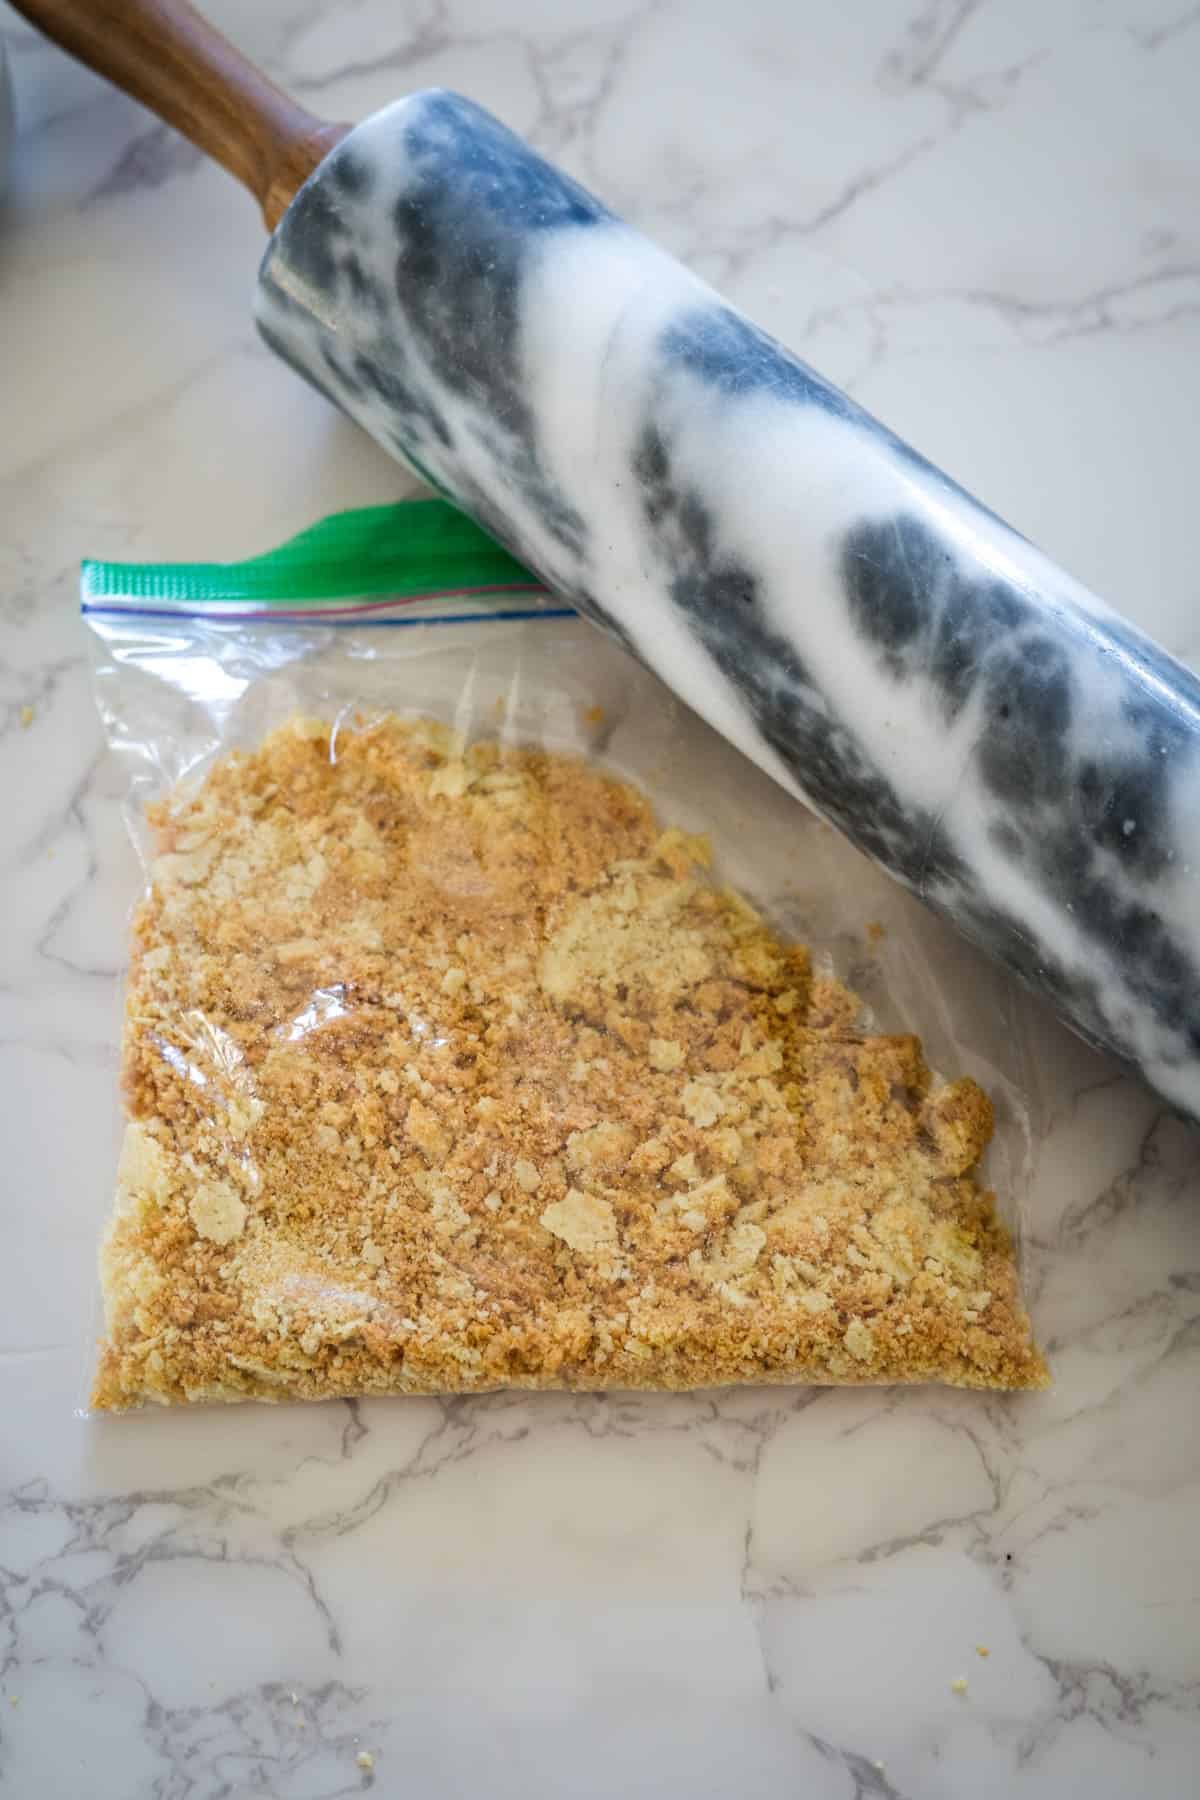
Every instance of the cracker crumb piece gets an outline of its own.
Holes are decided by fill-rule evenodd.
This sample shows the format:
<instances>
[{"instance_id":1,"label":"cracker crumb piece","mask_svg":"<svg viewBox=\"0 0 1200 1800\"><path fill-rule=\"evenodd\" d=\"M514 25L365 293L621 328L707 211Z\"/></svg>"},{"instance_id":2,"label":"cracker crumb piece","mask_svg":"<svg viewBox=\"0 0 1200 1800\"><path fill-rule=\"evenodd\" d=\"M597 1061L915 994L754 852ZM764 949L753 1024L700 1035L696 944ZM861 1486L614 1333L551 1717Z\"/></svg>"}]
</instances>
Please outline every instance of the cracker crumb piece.
<instances>
[{"instance_id":1,"label":"cracker crumb piece","mask_svg":"<svg viewBox=\"0 0 1200 1800\"><path fill-rule=\"evenodd\" d=\"M683 1110L694 1123L702 1129L715 1123L724 1110L722 1099L713 1087L706 1083L694 1080L685 1084L681 1097Z\"/></svg>"},{"instance_id":2,"label":"cracker crumb piece","mask_svg":"<svg viewBox=\"0 0 1200 1800\"><path fill-rule=\"evenodd\" d=\"M372 1771L375 1766L375 1757L369 1750L362 1750L357 1753L356 1763L359 1768L365 1771Z\"/></svg>"},{"instance_id":3,"label":"cracker crumb piece","mask_svg":"<svg viewBox=\"0 0 1200 1800\"><path fill-rule=\"evenodd\" d=\"M472 775L461 761L453 761L447 763L432 775L429 785L429 797L445 797L452 800L460 798L466 793L473 783Z\"/></svg>"},{"instance_id":4,"label":"cracker crumb piece","mask_svg":"<svg viewBox=\"0 0 1200 1800\"><path fill-rule=\"evenodd\" d=\"M32 725L34 718L34 708L28 704L21 707L19 716L20 724L23 729L27 729Z\"/></svg>"},{"instance_id":5,"label":"cracker crumb piece","mask_svg":"<svg viewBox=\"0 0 1200 1800\"><path fill-rule=\"evenodd\" d=\"M710 1152L728 1164L737 1164L743 1152L743 1140L741 1135L734 1127L725 1127L712 1132L709 1142Z\"/></svg>"},{"instance_id":6,"label":"cracker crumb piece","mask_svg":"<svg viewBox=\"0 0 1200 1800\"><path fill-rule=\"evenodd\" d=\"M417 1097L410 1102L406 1126L407 1135L419 1148L432 1164L443 1163L449 1153L450 1139L435 1113Z\"/></svg>"},{"instance_id":7,"label":"cracker crumb piece","mask_svg":"<svg viewBox=\"0 0 1200 1800\"><path fill-rule=\"evenodd\" d=\"M293 965L308 961L320 953L320 944L312 937L301 937L278 944L274 952L276 961L285 965Z\"/></svg>"},{"instance_id":8,"label":"cracker crumb piece","mask_svg":"<svg viewBox=\"0 0 1200 1800\"><path fill-rule=\"evenodd\" d=\"M573 1249L588 1254L615 1248L617 1241L617 1230L615 1214L610 1202L571 1187L561 1201L553 1203L541 1213L540 1222L545 1229Z\"/></svg>"},{"instance_id":9,"label":"cracker crumb piece","mask_svg":"<svg viewBox=\"0 0 1200 1800\"><path fill-rule=\"evenodd\" d=\"M967 1680L964 1676L960 1676L952 1681L950 1685L952 1692L960 1696L966 1696L968 1689L968 1684Z\"/></svg>"},{"instance_id":10,"label":"cracker crumb piece","mask_svg":"<svg viewBox=\"0 0 1200 1800\"><path fill-rule=\"evenodd\" d=\"M1020 1302L1011 1247L975 1169L992 1127L989 1103L973 1082L934 1080L915 1038L866 1031L858 999L775 933L750 903L709 879L707 842L660 826L639 790L578 759L462 737L437 721L386 716L331 725L301 718L150 808L158 875L134 922L123 1053L126 1126L113 1211L100 1256L107 1327L92 1399L95 1406L539 1388L701 1388L750 1382L947 1382L981 1388L1041 1386L1046 1376Z\"/></svg>"},{"instance_id":11,"label":"cracker crumb piece","mask_svg":"<svg viewBox=\"0 0 1200 1800\"><path fill-rule=\"evenodd\" d=\"M981 1644L977 1644L975 1648L977 1656L983 1659L990 1657L990 1648Z\"/></svg>"},{"instance_id":12,"label":"cracker crumb piece","mask_svg":"<svg viewBox=\"0 0 1200 1800\"><path fill-rule=\"evenodd\" d=\"M247 1217L247 1209L240 1197L228 1182L215 1180L200 1184L187 1207L199 1236L221 1246L229 1244L243 1232Z\"/></svg>"},{"instance_id":13,"label":"cracker crumb piece","mask_svg":"<svg viewBox=\"0 0 1200 1800\"><path fill-rule=\"evenodd\" d=\"M587 1172L623 1164L632 1149L632 1134L628 1126L615 1121L602 1121L594 1126L569 1134L566 1143L566 1160L569 1167L577 1172Z\"/></svg>"}]
</instances>

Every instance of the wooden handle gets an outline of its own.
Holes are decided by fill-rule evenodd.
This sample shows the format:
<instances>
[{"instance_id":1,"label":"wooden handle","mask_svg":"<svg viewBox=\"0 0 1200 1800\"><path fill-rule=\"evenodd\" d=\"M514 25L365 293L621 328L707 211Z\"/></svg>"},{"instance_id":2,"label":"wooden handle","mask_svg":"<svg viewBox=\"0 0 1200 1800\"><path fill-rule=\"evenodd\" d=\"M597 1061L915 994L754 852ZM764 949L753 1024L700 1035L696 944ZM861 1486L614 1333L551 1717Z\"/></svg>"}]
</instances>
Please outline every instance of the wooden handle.
<instances>
[{"instance_id":1,"label":"wooden handle","mask_svg":"<svg viewBox=\"0 0 1200 1800\"><path fill-rule=\"evenodd\" d=\"M285 96L184 0L12 0L16 10L76 58L156 113L242 182L258 200L268 229L273 229L301 185L350 127L322 122Z\"/></svg>"}]
</instances>

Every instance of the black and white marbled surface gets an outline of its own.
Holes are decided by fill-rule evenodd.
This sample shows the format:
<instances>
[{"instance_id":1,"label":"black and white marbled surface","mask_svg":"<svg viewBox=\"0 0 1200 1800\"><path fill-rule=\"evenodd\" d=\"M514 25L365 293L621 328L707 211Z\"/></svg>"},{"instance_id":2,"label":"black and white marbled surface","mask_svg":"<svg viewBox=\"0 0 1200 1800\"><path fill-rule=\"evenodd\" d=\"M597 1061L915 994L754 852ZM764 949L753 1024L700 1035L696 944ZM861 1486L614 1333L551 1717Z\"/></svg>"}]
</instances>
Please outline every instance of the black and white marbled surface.
<instances>
[{"instance_id":1,"label":"black and white marbled surface","mask_svg":"<svg viewBox=\"0 0 1200 1800\"><path fill-rule=\"evenodd\" d=\"M1197 1391L1200 1302L1200 1141L1133 1082L1037 1012L1037 1072L1047 1120L1027 1244L1033 1311L1054 1371L1053 1392L1008 1401L945 1393L780 1393L598 1401L558 1396L133 1418L86 1426L75 1419L94 1304L93 1245L112 1190L120 971L136 872L119 813L123 776L102 754L75 600L77 556L237 556L261 550L334 508L395 497L397 467L259 345L246 307L262 236L250 202L140 113L14 28L10 44L22 129L0 226L0 663L0 1130L0 1794L114 1800L306 1800L366 1790L382 1796L812 1796L812 1800L1175 1800L1191 1791L1200 1748ZM447 84L471 92L969 486L1193 667L1200 664L1193 519L1200 360L1200 161L1195 124L1200 22L1187 0L853 6L632 0L355 0L209 0L206 8L286 86L331 117L364 118L404 90ZM945 931L964 1025L979 1013L975 960Z\"/></svg>"},{"instance_id":2,"label":"black and white marbled surface","mask_svg":"<svg viewBox=\"0 0 1200 1800\"><path fill-rule=\"evenodd\" d=\"M1200 1118L1200 681L854 404L469 99L435 90L403 99L354 130L308 183L279 226L263 264L257 316L267 342L426 479L448 493L752 757L968 936L1051 1001L1091 1041L1131 1060L1163 1095Z\"/></svg>"}]
</instances>

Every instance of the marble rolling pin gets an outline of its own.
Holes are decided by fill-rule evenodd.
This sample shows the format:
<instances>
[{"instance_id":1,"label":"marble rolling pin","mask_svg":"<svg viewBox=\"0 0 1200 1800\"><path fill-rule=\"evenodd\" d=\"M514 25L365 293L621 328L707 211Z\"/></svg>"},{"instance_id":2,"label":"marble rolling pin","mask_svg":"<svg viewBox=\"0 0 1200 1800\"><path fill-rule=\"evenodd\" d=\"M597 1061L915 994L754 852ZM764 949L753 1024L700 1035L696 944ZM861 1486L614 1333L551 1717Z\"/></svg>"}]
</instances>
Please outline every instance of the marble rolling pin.
<instances>
[{"instance_id":1,"label":"marble rolling pin","mask_svg":"<svg viewBox=\"0 0 1200 1800\"><path fill-rule=\"evenodd\" d=\"M268 344L404 462L459 504L598 625L612 633L725 736L971 939L1044 995L1082 1035L1131 1062L1170 1103L1200 1118L1200 681L847 398L472 102L441 90L408 96L353 129L324 126L285 100L184 6L28 0L17 8L215 154L259 196L273 234L261 268L256 318Z\"/></svg>"}]
</instances>

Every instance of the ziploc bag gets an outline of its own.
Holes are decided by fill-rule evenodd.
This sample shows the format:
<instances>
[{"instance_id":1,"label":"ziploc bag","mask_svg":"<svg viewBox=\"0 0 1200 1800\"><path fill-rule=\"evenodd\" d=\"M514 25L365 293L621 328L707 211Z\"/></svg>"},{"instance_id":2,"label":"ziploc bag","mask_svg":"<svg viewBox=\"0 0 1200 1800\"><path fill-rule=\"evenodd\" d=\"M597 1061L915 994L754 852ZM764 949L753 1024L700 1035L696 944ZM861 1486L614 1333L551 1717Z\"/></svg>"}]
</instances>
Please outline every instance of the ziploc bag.
<instances>
[{"instance_id":1,"label":"ziploc bag","mask_svg":"<svg viewBox=\"0 0 1200 1800\"><path fill-rule=\"evenodd\" d=\"M93 1406L523 1387L692 1387L756 1381L946 1381L969 1386L1040 1386L1045 1376L1018 1293L1014 1240L1035 1151L1020 1000L1010 985L675 700L658 680L560 604L461 515L434 499L337 516L266 557L235 565L84 565L83 606L96 649L96 693L111 745L129 769L129 821L148 881L134 921L123 1050L125 1137L100 1267L107 1311Z\"/></svg>"}]
</instances>

